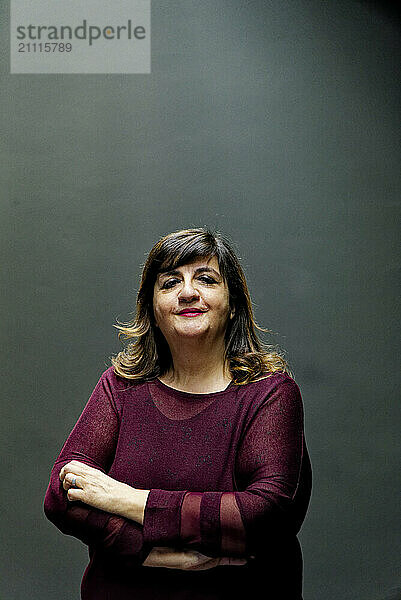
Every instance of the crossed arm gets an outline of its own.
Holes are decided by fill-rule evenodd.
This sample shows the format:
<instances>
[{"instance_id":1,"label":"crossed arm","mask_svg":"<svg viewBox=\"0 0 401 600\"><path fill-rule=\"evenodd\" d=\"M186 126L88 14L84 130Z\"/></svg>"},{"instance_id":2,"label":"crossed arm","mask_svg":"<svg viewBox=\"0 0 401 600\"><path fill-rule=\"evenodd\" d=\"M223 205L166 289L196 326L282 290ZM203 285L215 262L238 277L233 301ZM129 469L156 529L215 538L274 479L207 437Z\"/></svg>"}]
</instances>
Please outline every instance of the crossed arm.
<instances>
[{"instance_id":1,"label":"crossed arm","mask_svg":"<svg viewBox=\"0 0 401 600\"><path fill-rule=\"evenodd\" d=\"M202 492L136 489L106 475L113 460L119 432L119 418L107 378L101 377L81 416L66 442L54 466L45 500L45 514L62 531L115 556L131 565L164 566L171 568L187 568L190 554L197 565L236 564L226 562L234 558L245 561L245 557L263 550L266 540L286 532L296 533L303 519L309 498L307 464L304 460L302 401L296 384L290 381L278 383L257 407L251 421L247 425L237 456L236 475L241 492ZM71 487L75 477L76 488ZM183 549L174 557L173 552ZM303 463L306 470L302 477Z\"/></svg>"},{"instance_id":2,"label":"crossed arm","mask_svg":"<svg viewBox=\"0 0 401 600\"><path fill-rule=\"evenodd\" d=\"M118 438L119 416L106 378L101 376L81 415L63 447L53 467L44 502L45 515L64 533L76 537L85 543L111 555L131 566L163 566L169 568L210 568L219 564L235 564L234 559L220 556L218 560L180 544L181 550L175 549L174 544L146 543L143 533L144 510L149 490L138 490L106 475L112 463ZM76 477L76 489L72 488L72 479Z\"/></svg>"},{"instance_id":3,"label":"crossed arm","mask_svg":"<svg viewBox=\"0 0 401 600\"><path fill-rule=\"evenodd\" d=\"M73 460L62 467L59 474L60 480L70 502L79 501L100 510L143 524L146 503L150 490L137 489L110 477L101 471L78 461ZM155 546L151 551L143 563L144 566L173 568L188 570L205 570L221 565L242 565L247 563L247 559L232 557L209 557L191 549L178 550L168 547L159 547Z\"/></svg>"}]
</instances>

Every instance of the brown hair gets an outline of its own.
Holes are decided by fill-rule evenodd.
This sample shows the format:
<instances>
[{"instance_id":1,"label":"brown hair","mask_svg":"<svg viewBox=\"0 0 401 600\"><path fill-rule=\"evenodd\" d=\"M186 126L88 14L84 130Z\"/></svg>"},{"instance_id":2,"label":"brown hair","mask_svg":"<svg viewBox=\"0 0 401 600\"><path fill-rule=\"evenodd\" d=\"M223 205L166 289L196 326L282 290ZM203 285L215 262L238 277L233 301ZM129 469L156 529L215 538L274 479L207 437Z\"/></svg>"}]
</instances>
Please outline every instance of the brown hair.
<instances>
[{"instance_id":1,"label":"brown hair","mask_svg":"<svg viewBox=\"0 0 401 600\"><path fill-rule=\"evenodd\" d=\"M265 344L258 338L256 330L273 333L269 330L258 326L253 316L252 305L244 273L228 239L220 233L201 228L176 231L161 238L150 251L143 269L139 291L137 295L136 312L135 316L130 322L114 325L119 331L118 338L135 339L126 348L111 358L115 373L125 378L135 380L150 380L167 372L173 364L169 347L163 335L155 325L153 310L153 295L155 282L158 274L181 266L201 257L208 258L217 257L220 271L228 286L230 307L235 309L234 317L228 322L225 337L225 360L235 384L245 384L278 371L292 375L286 360L274 346Z\"/></svg>"}]
</instances>

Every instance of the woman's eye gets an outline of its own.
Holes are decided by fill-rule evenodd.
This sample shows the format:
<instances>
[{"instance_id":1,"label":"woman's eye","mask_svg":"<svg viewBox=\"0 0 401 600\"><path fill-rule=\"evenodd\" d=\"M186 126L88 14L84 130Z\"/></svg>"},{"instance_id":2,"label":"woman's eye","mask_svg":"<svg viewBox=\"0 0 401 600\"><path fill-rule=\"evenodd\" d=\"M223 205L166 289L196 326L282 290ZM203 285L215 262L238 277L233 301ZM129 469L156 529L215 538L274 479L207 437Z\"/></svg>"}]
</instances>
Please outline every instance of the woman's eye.
<instances>
[{"instance_id":1,"label":"woman's eye","mask_svg":"<svg viewBox=\"0 0 401 600\"><path fill-rule=\"evenodd\" d=\"M180 281L179 279L175 278L166 281L162 284L161 289L169 289L175 286L176 283ZM205 275L201 275L203 276L198 277L198 280L203 282L207 284L215 284L216 280L210 276Z\"/></svg>"},{"instance_id":2,"label":"woman's eye","mask_svg":"<svg viewBox=\"0 0 401 600\"><path fill-rule=\"evenodd\" d=\"M171 279L166 281L165 281L162 286L162 289L168 289L174 286L175 284L178 280L176 279Z\"/></svg>"}]
</instances>

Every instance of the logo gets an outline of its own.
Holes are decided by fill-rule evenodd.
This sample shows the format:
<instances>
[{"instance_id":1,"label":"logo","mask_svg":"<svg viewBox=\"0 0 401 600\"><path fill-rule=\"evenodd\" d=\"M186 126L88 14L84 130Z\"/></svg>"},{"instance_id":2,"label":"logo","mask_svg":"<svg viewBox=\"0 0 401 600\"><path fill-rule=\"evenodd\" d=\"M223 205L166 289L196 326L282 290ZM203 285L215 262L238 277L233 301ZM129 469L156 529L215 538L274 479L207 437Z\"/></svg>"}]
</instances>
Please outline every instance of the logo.
<instances>
[{"instance_id":1,"label":"logo","mask_svg":"<svg viewBox=\"0 0 401 600\"><path fill-rule=\"evenodd\" d=\"M11 29L10 33L11 47L11 73L150 73L150 0L108 0L69 0L65 2L42 0L11 0Z\"/></svg>"}]
</instances>

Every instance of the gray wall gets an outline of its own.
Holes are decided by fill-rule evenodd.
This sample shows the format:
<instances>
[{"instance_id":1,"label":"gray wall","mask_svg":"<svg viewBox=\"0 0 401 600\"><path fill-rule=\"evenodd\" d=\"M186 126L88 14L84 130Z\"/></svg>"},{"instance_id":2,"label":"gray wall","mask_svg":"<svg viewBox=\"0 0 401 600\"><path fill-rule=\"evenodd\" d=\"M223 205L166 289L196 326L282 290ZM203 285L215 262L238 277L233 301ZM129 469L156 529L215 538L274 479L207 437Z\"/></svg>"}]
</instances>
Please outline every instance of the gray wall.
<instances>
[{"instance_id":1,"label":"gray wall","mask_svg":"<svg viewBox=\"0 0 401 600\"><path fill-rule=\"evenodd\" d=\"M398 304L399 262L395 251L400 204L399 99L399 21L377 3L301 1L185 0L168 2L152 1L152 73L148 75L9 75L8 2L1 2L1 190L3 400L1 425L3 429L2 525L8 543L2 545L2 598L77 598L81 576L87 562L87 549L76 539L63 537L43 516L42 502L53 462L112 353L121 349L112 323L130 316L145 255L160 235L184 227L206 225L220 229L234 240L247 275L258 322L278 333L267 339L285 349L304 397L307 439L314 471L314 486L310 509L301 534L304 556L304 594L306 600L361 600L399 597L400 581L399 419Z\"/></svg>"}]
</instances>

